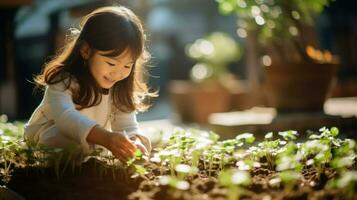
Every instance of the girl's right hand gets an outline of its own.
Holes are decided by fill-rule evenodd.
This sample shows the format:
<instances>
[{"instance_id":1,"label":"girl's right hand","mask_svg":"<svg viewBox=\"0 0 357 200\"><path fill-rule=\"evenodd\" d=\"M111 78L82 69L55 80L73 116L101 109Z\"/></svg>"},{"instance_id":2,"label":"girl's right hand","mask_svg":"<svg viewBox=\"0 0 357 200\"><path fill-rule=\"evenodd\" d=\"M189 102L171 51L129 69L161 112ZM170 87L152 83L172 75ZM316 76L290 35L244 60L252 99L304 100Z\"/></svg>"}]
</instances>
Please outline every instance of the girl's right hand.
<instances>
[{"instance_id":1,"label":"girl's right hand","mask_svg":"<svg viewBox=\"0 0 357 200\"><path fill-rule=\"evenodd\" d=\"M127 136L125 133L118 132L110 134L109 141L107 148L111 151L113 155L119 159L121 161L125 163L127 161L134 156L134 153L136 149L136 147Z\"/></svg>"}]
</instances>

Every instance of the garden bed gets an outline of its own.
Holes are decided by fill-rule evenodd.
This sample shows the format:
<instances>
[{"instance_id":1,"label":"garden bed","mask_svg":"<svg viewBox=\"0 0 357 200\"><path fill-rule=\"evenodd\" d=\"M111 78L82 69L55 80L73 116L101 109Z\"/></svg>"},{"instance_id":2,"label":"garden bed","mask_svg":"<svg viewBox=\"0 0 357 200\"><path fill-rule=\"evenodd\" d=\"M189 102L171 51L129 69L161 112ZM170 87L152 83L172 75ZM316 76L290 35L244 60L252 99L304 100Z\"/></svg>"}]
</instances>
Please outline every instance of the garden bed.
<instances>
[{"instance_id":1,"label":"garden bed","mask_svg":"<svg viewBox=\"0 0 357 200\"><path fill-rule=\"evenodd\" d=\"M219 141L218 135L212 132L190 129L178 129L173 132L168 140L161 143L157 146L148 162L143 162L139 151L129 163L122 164L109 153L100 149L91 156L84 158L75 153L74 149L50 149L25 143L22 139L22 125L15 125L10 123L2 122L0 127L1 145L0 172L1 183L26 199L205 199L352 199L356 199L357 180L356 163L356 148L355 140L338 138L339 132L337 128L321 128L318 132L309 132L306 140L302 140L298 133L294 131L284 131L276 133L266 133L264 141L255 141L254 135L247 133L238 135L234 139ZM5 199L5 189L0 191L0 198ZM83 164L77 161L84 160Z\"/></svg>"}]
</instances>

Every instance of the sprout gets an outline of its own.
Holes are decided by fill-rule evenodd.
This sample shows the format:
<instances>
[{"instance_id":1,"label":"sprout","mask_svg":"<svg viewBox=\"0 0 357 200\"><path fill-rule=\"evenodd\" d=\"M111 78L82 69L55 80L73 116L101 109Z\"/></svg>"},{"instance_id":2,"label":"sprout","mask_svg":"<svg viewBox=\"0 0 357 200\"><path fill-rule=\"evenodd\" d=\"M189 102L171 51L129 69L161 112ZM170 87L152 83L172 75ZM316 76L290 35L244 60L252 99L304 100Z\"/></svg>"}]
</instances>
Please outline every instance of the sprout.
<instances>
[{"instance_id":1,"label":"sprout","mask_svg":"<svg viewBox=\"0 0 357 200\"><path fill-rule=\"evenodd\" d=\"M179 179L184 179L187 175L192 174L196 174L198 172L198 168L196 167L192 167L188 165L184 164L179 164L175 167L176 173L177 171L179 175L178 176Z\"/></svg>"},{"instance_id":2,"label":"sprout","mask_svg":"<svg viewBox=\"0 0 357 200\"><path fill-rule=\"evenodd\" d=\"M131 166L135 161L140 160L142 159L142 155L143 155L140 149L136 149L135 153L134 151L134 156L126 162L127 167Z\"/></svg>"},{"instance_id":3,"label":"sprout","mask_svg":"<svg viewBox=\"0 0 357 200\"><path fill-rule=\"evenodd\" d=\"M349 171L341 175L339 178L330 180L327 184L328 187L333 188L339 188L343 190L345 195L347 198L348 199L353 199L354 195L355 197L354 191L355 193L355 187L357 183L357 171L353 170L354 171Z\"/></svg>"},{"instance_id":4,"label":"sprout","mask_svg":"<svg viewBox=\"0 0 357 200\"><path fill-rule=\"evenodd\" d=\"M134 165L135 169L135 172L142 177L144 177L144 175L148 173L146 169L144 169L146 168L140 165Z\"/></svg>"},{"instance_id":5,"label":"sprout","mask_svg":"<svg viewBox=\"0 0 357 200\"><path fill-rule=\"evenodd\" d=\"M336 169L343 170L345 170L345 168L350 167L355 163L355 160L356 156L354 155L350 155L348 156L339 158L339 157L336 158L331 161L331 166Z\"/></svg>"},{"instance_id":6,"label":"sprout","mask_svg":"<svg viewBox=\"0 0 357 200\"><path fill-rule=\"evenodd\" d=\"M244 139L246 143L249 143L250 144L254 142L255 140L255 138L253 134L249 133L242 133L244 134L239 134L238 137L237 135L235 139L239 141Z\"/></svg>"},{"instance_id":7,"label":"sprout","mask_svg":"<svg viewBox=\"0 0 357 200\"><path fill-rule=\"evenodd\" d=\"M177 177L167 176L162 176L161 178L160 176L159 183L162 185L167 185L173 188L180 190L188 190L190 186L190 184L186 181L175 178Z\"/></svg>"},{"instance_id":8,"label":"sprout","mask_svg":"<svg viewBox=\"0 0 357 200\"><path fill-rule=\"evenodd\" d=\"M252 167L248 165L243 161L238 161L236 164L237 167L238 165L238 169L244 171L252 169L250 168Z\"/></svg>"},{"instance_id":9,"label":"sprout","mask_svg":"<svg viewBox=\"0 0 357 200\"><path fill-rule=\"evenodd\" d=\"M334 127L333 126L330 130L331 135L334 137L338 136L339 132L338 128Z\"/></svg>"},{"instance_id":10,"label":"sprout","mask_svg":"<svg viewBox=\"0 0 357 200\"><path fill-rule=\"evenodd\" d=\"M281 180L285 185L288 190L291 191L295 185L297 181L298 180L300 179L302 175L298 172L288 170L290 171L284 171L279 174L279 176Z\"/></svg>"},{"instance_id":11,"label":"sprout","mask_svg":"<svg viewBox=\"0 0 357 200\"><path fill-rule=\"evenodd\" d=\"M298 135L297 131L289 130L290 131L285 131L277 133L280 135L286 140L293 140L297 139L296 136Z\"/></svg>"},{"instance_id":12,"label":"sprout","mask_svg":"<svg viewBox=\"0 0 357 200\"><path fill-rule=\"evenodd\" d=\"M254 167L261 167L261 164L258 162L254 162L256 161L245 159L247 160L242 160L237 162L236 165L240 171L241 170L244 171L252 169Z\"/></svg>"},{"instance_id":13,"label":"sprout","mask_svg":"<svg viewBox=\"0 0 357 200\"><path fill-rule=\"evenodd\" d=\"M245 193L244 185L245 186L247 186L251 184L251 180L250 175L246 171L242 171L233 169L228 169L230 170L221 171L218 178L219 182L219 184L223 186L228 187L228 199L230 200L234 200L239 199L239 197Z\"/></svg>"}]
</instances>

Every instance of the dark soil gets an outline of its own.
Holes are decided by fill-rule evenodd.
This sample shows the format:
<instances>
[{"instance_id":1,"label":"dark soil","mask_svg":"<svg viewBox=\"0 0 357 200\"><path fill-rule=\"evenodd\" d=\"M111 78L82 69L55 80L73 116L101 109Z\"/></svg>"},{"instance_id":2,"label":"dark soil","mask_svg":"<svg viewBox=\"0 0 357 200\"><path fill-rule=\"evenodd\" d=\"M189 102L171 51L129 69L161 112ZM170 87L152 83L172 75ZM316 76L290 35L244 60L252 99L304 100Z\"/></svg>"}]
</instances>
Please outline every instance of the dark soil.
<instances>
[{"instance_id":1,"label":"dark soil","mask_svg":"<svg viewBox=\"0 0 357 200\"><path fill-rule=\"evenodd\" d=\"M93 162L89 162L83 164L81 169L76 168L74 173L68 169L61 179L57 179L53 168L43 169L17 169L14 174L11 180L7 186L14 191L26 199L34 199L39 200L44 199L59 200L68 199L83 199L88 200L92 199L109 200L119 199L142 200L162 200L179 199L188 200L195 199L214 200L227 199L227 189L218 185L216 178L207 176L202 174L192 179L188 180L191 186L187 191L180 191L166 186L158 185L157 176L152 175L150 180L139 178L132 179L125 176L122 170L113 171L109 169L100 176L98 171L98 167L94 167ZM306 199L317 200L334 200L357 199L357 196L348 198L342 191L333 189L326 189L325 185L327 181L335 176L335 172L328 168L318 177L317 172L313 169L305 169L303 172L303 177L293 189L289 190L281 186L277 186L273 187L268 184L269 180L276 175L276 172L268 169L258 168L251 171L252 183L241 197L241 199L266 200L302 200ZM115 180L113 180L113 174L115 174Z\"/></svg>"},{"instance_id":2,"label":"dark soil","mask_svg":"<svg viewBox=\"0 0 357 200\"><path fill-rule=\"evenodd\" d=\"M316 171L311 169L303 171L304 177L302 181L290 191L280 186L278 187L271 187L267 182L277 173L266 169L257 168L251 172L252 180L252 185L246 189L245 193L241 197L241 199L248 200L248 199L257 200L269 200L267 199L276 200L325 200L329 199L334 200L357 199L357 196L348 198L341 191L334 189L326 189L324 187L328 179L333 177L335 173L331 170L327 169L320 177L321 182L317 180ZM181 199L185 200L196 199L205 199L210 200L227 199L227 188L220 187L217 182L217 179L212 177L199 177L190 182L191 186L189 190L180 192L174 190L165 186L156 186L153 181L142 181L139 187L140 190L130 194L128 198L132 200L151 199ZM312 180L317 184L313 186L309 185Z\"/></svg>"},{"instance_id":3,"label":"dark soil","mask_svg":"<svg viewBox=\"0 0 357 200\"><path fill-rule=\"evenodd\" d=\"M93 171L99 169L94 167L92 162L84 163L81 168L75 168L75 171L67 170L63 177L58 179L53 168L41 169L43 170L35 169L18 169L12 174L14 174L7 187L14 191L26 199L47 200L79 199L99 199L103 200L122 199L127 199L127 196L138 189L139 183L143 180L137 179L130 179L129 177L125 177L122 170L114 170L115 177L115 181L113 177L113 170L107 169L101 176L97 170L97 172Z\"/></svg>"}]
</instances>

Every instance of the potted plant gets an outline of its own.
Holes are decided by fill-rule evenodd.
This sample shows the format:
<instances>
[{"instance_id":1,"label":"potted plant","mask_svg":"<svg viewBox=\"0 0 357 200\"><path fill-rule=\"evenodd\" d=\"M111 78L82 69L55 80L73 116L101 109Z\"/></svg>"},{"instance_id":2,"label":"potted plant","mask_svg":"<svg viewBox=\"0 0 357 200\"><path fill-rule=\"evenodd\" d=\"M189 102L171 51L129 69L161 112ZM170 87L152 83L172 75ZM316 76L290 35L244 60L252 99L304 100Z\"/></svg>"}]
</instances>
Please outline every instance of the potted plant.
<instances>
[{"instance_id":1,"label":"potted plant","mask_svg":"<svg viewBox=\"0 0 357 200\"><path fill-rule=\"evenodd\" d=\"M230 106L230 96L229 87L234 80L233 76L228 69L228 64L239 59L241 56L240 46L229 35L219 32L215 32L203 38L198 39L193 43L186 46L186 54L197 62L192 68L190 72L191 81L178 81L180 80L171 81L169 87L169 92L175 107L182 121L187 122L207 123L208 115L215 112L223 112L228 110Z\"/></svg>"},{"instance_id":2,"label":"potted plant","mask_svg":"<svg viewBox=\"0 0 357 200\"><path fill-rule=\"evenodd\" d=\"M313 27L315 16L320 13L330 0L315 0L309 1L287 0L217 0L220 12L224 14L235 14L237 17L237 34L241 37L248 38L247 53L260 54L262 63L266 67L264 68L268 102L279 111L322 111L323 104L327 96L336 72L337 60L330 52L318 50ZM253 56L247 66L255 69L259 64ZM262 52L257 52L258 48Z\"/></svg>"}]
</instances>

